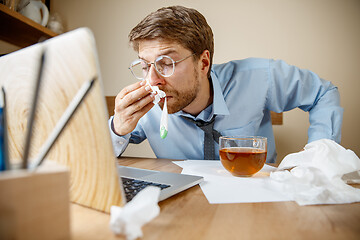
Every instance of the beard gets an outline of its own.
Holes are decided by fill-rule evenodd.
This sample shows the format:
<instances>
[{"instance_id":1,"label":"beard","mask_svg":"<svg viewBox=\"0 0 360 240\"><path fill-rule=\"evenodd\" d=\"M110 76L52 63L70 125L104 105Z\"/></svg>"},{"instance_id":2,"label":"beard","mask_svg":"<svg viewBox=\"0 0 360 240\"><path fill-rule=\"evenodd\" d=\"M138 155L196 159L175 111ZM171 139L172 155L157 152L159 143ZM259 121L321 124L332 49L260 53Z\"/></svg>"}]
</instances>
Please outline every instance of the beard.
<instances>
[{"instance_id":1,"label":"beard","mask_svg":"<svg viewBox=\"0 0 360 240\"><path fill-rule=\"evenodd\" d=\"M165 91L166 95L168 95L172 97L170 102L167 102L168 113L171 114L178 112L186 107L191 103L193 102L197 95L199 90L199 75L197 69L194 68L194 78L193 85L189 87L186 89L181 90L171 89L165 89L167 88L161 89L161 90ZM162 110L165 102L160 102L159 105Z\"/></svg>"}]
</instances>

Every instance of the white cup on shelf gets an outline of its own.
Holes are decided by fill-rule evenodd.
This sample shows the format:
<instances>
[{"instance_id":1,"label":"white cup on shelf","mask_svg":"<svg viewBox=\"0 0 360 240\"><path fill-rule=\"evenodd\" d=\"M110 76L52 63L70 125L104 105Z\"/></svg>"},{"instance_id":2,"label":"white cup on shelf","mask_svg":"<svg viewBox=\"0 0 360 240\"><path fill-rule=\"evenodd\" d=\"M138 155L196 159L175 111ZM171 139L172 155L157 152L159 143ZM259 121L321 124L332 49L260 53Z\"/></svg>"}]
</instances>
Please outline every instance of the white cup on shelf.
<instances>
[{"instance_id":1,"label":"white cup on shelf","mask_svg":"<svg viewBox=\"0 0 360 240\"><path fill-rule=\"evenodd\" d=\"M49 18L49 13L48 9L44 3L42 1L38 0L30 0L28 4L22 9L20 11L21 14L29 18L37 23L41 24L42 26L46 26L48 22Z\"/></svg>"}]
</instances>

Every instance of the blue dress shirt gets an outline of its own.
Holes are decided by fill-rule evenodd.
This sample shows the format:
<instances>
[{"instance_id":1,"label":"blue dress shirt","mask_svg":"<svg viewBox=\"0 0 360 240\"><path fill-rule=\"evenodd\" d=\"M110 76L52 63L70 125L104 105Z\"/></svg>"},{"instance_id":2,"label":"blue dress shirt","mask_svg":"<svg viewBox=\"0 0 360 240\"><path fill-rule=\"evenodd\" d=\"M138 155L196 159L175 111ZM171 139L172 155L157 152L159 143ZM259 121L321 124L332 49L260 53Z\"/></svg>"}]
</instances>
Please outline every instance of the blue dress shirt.
<instances>
[{"instance_id":1,"label":"blue dress shirt","mask_svg":"<svg viewBox=\"0 0 360 240\"><path fill-rule=\"evenodd\" d=\"M198 120L208 121L216 114L214 128L224 136L263 136L268 138L268 149L267 162L275 162L276 158L275 144L271 120L270 111L279 112L288 111L295 108L299 108L309 113L310 126L308 132L308 142L324 138L328 138L340 143L343 110L340 106L340 98L337 88L329 82L318 77L315 73L286 64L285 61L254 58L250 58L221 64L214 64L211 71L211 76L213 91L213 103L201 112L198 116L194 117L182 111L169 115L168 122L168 133L165 139L160 138L159 125L162 111L158 105L154 106L145 116L141 118L133 132L124 136L117 135L111 130L112 142L116 156L120 156L125 149L128 143L139 143L147 139L157 158L182 159L203 159L204 155L203 150L204 132L194 124L180 117L182 115ZM215 156L219 160L219 146L215 142ZM108 121L111 128L112 117Z\"/></svg>"}]
</instances>

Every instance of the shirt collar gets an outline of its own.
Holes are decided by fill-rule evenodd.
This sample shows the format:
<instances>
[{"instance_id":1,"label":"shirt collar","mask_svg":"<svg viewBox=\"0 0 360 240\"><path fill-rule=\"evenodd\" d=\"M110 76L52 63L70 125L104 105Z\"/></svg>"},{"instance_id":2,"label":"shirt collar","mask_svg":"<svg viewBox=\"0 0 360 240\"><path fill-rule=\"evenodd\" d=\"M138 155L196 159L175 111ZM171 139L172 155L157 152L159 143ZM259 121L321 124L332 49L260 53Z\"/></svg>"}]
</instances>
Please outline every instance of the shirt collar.
<instances>
[{"instance_id":1,"label":"shirt collar","mask_svg":"<svg viewBox=\"0 0 360 240\"><path fill-rule=\"evenodd\" d=\"M213 114L220 115L229 115L229 110L226 104L220 83L214 71L212 69L211 72L211 76L212 84L214 92L213 101Z\"/></svg>"},{"instance_id":2,"label":"shirt collar","mask_svg":"<svg viewBox=\"0 0 360 240\"><path fill-rule=\"evenodd\" d=\"M196 120L210 121L213 117L215 115L229 115L229 111L225 101L219 81L215 73L211 69L211 78L213 90L213 103L199 113L199 115L195 118L191 115L182 111L180 111L174 114L181 116L185 116L193 118Z\"/></svg>"}]
</instances>

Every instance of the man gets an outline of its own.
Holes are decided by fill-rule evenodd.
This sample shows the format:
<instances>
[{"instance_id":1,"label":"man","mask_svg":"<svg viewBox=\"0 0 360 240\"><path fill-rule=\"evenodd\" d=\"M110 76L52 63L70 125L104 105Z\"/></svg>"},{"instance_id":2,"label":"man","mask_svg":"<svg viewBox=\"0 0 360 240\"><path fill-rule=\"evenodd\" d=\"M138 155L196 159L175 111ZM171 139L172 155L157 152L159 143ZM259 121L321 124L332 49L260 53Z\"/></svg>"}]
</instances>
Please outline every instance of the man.
<instances>
[{"instance_id":1,"label":"man","mask_svg":"<svg viewBox=\"0 0 360 240\"><path fill-rule=\"evenodd\" d=\"M329 82L322 80L313 72L288 65L284 62L264 59L248 59L212 65L214 47L212 31L205 19L198 11L180 6L160 8L146 17L129 33L129 39L139 58L130 67L135 77L142 80L123 88L115 99L115 114L109 120L115 153L119 157L129 143L139 143L147 138L157 158L186 159L219 159L218 135L237 136L264 136L268 138L268 149L267 162L275 162L276 156L275 145L270 115L270 111L281 112L297 108L309 112L310 125L308 133L308 142L324 138L331 139L340 142L343 109L339 106L339 94L336 87ZM169 114L168 125L168 136L164 139L160 138L159 128L164 99L157 105L153 105L154 95L147 82L166 93L167 105Z\"/></svg>"}]
</instances>

